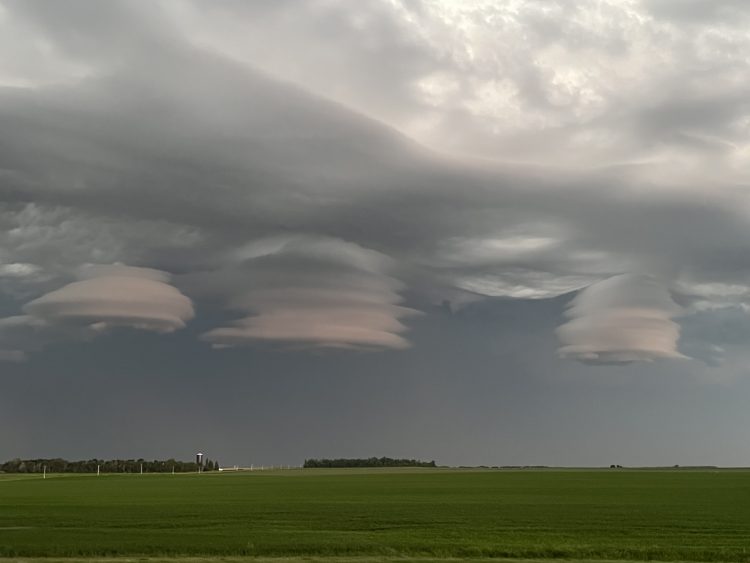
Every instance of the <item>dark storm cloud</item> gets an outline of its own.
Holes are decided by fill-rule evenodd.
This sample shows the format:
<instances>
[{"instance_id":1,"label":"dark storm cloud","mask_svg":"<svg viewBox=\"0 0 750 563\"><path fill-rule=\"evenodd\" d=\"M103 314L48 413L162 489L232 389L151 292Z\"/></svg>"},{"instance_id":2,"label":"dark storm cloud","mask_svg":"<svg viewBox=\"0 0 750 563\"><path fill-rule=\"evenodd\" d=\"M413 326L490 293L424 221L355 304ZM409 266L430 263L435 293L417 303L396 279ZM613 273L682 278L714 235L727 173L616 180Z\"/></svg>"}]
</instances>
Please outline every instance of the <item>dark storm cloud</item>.
<instances>
[{"instance_id":1,"label":"dark storm cloud","mask_svg":"<svg viewBox=\"0 0 750 563\"><path fill-rule=\"evenodd\" d=\"M610 2L595 14L589 5L527 4L517 11L510 3L463 7L447 2L412 6L382 3L223 3L208 5L185 2L95 4L83 1L51 7L44 2L6 2L1 26L21 29L55 47L47 55L69 74L58 79L10 70L0 94L0 130L2 286L18 305L65 286L81 265L121 263L170 271L188 297L214 292L212 305L249 316L207 329L204 338L218 345L264 339L346 344L341 332L368 334L373 344L406 345L401 298L470 301L481 295L551 298L627 272L656 275L689 297L697 279L705 285L748 271L747 218L737 186L743 181L740 125L747 114L742 62L729 52L697 74L688 66L707 52L690 52L660 76L647 69L647 53L662 38L658 22L636 18L637 5ZM270 240L325 241L340 267L356 252L381 255L393 264L347 282L342 271L302 252L242 261L241 249ZM604 88L594 72L586 78L570 61L574 53L598 68L619 59L625 76L638 77L630 98ZM486 154L484 143L500 148L525 140L524 166L482 161L432 151L424 145ZM499 32L527 37L494 65L485 57L503 45ZM517 109L505 131L485 127L506 118ZM269 33L287 41L283 50L262 39ZM287 318L305 316L293 339ZM712 165L725 163L731 173L718 180ZM664 44L676 54L681 40L665 37ZM585 152L601 166L575 164ZM622 354L647 360L636 345ZM719 47L708 33L703 50ZM340 311L329 327L325 312Z\"/></svg>"}]
</instances>

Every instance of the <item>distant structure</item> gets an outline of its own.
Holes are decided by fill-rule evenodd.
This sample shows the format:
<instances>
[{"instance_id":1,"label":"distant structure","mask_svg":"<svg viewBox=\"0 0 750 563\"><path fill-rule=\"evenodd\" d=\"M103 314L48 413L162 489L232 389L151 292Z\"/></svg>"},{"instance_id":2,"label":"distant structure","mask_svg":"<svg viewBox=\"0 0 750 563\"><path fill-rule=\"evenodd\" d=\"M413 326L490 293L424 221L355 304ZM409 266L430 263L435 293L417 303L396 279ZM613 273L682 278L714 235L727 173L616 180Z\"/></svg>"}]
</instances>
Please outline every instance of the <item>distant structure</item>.
<instances>
[{"instance_id":1,"label":"distant structure","mask_svg":"<svg viewBox=\"0 0 750 563\"><path fill-rule=\"evenodd\" d=\"M203 467L203 453L199 451L196 455L196 463L198 467L198 471L201 472Z\"/></svg>"}]
</instances>

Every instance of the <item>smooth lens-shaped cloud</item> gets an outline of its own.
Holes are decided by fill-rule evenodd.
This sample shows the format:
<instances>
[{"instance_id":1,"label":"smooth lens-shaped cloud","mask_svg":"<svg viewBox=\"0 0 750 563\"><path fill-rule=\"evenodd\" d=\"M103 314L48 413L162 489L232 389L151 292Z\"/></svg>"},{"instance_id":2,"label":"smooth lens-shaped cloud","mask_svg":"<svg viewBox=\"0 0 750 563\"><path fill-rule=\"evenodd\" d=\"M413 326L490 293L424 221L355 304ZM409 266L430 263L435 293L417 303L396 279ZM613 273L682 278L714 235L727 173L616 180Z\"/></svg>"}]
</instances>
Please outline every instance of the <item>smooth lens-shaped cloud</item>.
<instances>
[{"instance_id":1,"label":"smooth lens-shaped cloud","mask_svg":"<svg viewBox=\"0 0 750 563\"><path fill-rule=\"evenodd\" d=\"M667 289L654 278L647 276L626 274L616 276L590 286L580 292L570 305L567 315L571 320L558 328L557 333L562 345L559 349L559 356L593 363L626 363L636 361L649 361L661 358L679 358L683 357L677 350L679 327L671 318L680 310L672 299Z\"/></svg>"},{"instance_id":2,"label":"smooth lens-shaped cloud","mask_svg":"<svg viewBox=\"0 0 750 563\"><path fill-rule=\"evenodd\" d=\"M28 303L23 309L27 314L51 323L71 323L88 325L97 329L115 326L124 326L160 332L170 332L184 327L187 320L194 316L191 300L168 283L168 274L155 270L122 266L97 267L86 269L82 275L85 279L71 283L59 289L46 294Z\"/></svg>"},{"instance_id":3,"label":"smooth lens-shaped cloud","mask_svg":"<svg viewBox=\"0 0 750 563\"><path fill-rule=\"evenodd\" d=\"M282 244L276 244L269 252L252 257L235 276L244 279L244 287L235 289L229 303L230 307L251 314L226 326L209 331L201 337L217 347L237 346L257 341L273 341L305 346L345 348L407 348L411 344L400 335L407 329L400 319L418 313L414 310L399 306L401 283L387 274L390 260L384 255L341 240L318 237L295 237Z\"/></svg>"}]
</instances>

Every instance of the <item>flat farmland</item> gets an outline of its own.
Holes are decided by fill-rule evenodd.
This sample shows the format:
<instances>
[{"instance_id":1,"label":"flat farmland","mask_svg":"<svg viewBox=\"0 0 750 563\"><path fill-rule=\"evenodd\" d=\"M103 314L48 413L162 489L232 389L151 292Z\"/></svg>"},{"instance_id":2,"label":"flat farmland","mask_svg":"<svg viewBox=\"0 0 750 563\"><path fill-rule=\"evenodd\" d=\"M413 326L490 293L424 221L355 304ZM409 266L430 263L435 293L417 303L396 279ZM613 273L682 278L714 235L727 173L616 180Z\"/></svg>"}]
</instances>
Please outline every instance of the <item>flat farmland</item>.
<instances>
[{"instance_id":1,"label":"flat farmland","mask_svg":"<svg viewBox=\"0 0 750 563\"><path fill-rule=\"evenodd\" d=\"M158 475L48 475L0 475L0 556L11 558L46 557L191 557L193 561L246 556L300 560L306 558L375 561L404 558L430 559L481 559L486 558L618 560L750 561L750 471L628 470L493 470L488 471L407 469L398 470L300 470L271 472Z\"/></svg>"}]
</instances>

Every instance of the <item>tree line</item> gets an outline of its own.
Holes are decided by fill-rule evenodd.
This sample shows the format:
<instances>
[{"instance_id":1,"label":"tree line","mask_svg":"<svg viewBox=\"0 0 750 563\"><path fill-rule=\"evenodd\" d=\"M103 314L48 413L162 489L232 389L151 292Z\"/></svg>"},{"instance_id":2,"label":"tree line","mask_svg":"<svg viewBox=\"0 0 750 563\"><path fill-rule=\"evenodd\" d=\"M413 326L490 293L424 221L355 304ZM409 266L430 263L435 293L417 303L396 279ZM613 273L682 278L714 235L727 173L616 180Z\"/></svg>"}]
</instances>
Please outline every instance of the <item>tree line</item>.
<instances>
[{"instance_id":1,"label":"tree line","mask_svg":"<svg viewBox=\"0 0 750 563\"><path fill-rule=\"evenodd\" d=\"M98 468L101 473L139 473L141 469L145 473L174 473L197 472L199 468L197 463L180 461L173 459L163 460L123 459L108 460L96 459L73 461L58 458L22 459L16 458L0 465L0 473L41 473L45 470L50 473L96 473ZM219 462L206 459L202 471L219 470Z\"/></svg>"},{"instance_id":2,"label":"tree line","mask_svg":"<svg viewBox=\"0 0 750 563\"><path fill-rule=\"evenodd\" d=\"M385 457L372 457L370 458L347 458L325 459L305 459L303 466L305 468L334 468L357 467L437 467L434 460L429 462L412 459L397 459Z\"/></svg>"}]
</instances>

